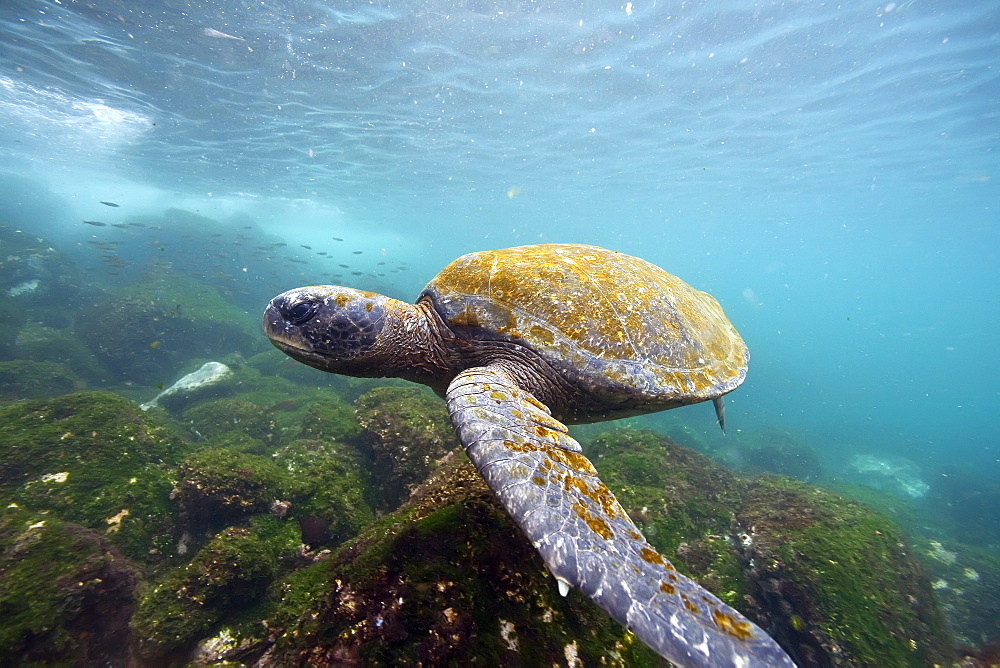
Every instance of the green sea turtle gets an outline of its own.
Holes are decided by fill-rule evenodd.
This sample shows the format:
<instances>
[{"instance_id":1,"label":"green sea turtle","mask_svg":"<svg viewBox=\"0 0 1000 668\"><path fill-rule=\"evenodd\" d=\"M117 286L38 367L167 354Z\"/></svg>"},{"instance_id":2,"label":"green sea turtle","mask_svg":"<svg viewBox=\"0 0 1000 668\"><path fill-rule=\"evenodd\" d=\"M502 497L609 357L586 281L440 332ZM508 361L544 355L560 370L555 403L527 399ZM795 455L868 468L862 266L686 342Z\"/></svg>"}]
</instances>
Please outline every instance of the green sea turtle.
<instances>
[{"instance_id":1,"label":"green sea turtle","mask_svg":"<svg viewBox=\"0 0 1000 668\"><path fill-rule=\"evenodd\" d=\"M546 244L472 253L456 259L430 281L414 305L347 287L315 286L293 289L272 299L263 316L263 329L274 345L300 362L328 372L365 377L397 376L428 385L445 398L455 429L470 459L545 561L564 595L575 586L665 658L685 666L793 666L791 660L767 634L691 580L682 575L644 539L563 424L593 422L713 400L722 425L722 396L739 386L746 374L748 350L715 299L644 260L593 246L570 244Z\"/></svg>"}]
</instances>

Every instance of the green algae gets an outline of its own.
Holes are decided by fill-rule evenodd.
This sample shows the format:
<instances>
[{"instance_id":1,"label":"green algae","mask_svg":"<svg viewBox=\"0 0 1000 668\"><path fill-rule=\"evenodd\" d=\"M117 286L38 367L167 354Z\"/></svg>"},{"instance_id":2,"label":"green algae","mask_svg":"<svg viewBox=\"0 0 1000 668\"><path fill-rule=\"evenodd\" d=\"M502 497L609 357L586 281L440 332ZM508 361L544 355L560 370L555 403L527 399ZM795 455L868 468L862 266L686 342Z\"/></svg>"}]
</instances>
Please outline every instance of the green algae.
<instances>
[{"instance_id":1,"label":"green algae","mask_svg":"<svg viewBox=\"0 0 1000 668\"><path fill-rule=\"evenodd\" d=\"M299 426L299 438L329 440L341 442L353 442L358 440L362 434L362 430L357 421L354 407L340 399L337 395L331 395L308 404Z\"/></svg>"},{"instance_id":2,"label":"green algae","mask_svg":"<svg viewBox=\"0 0 1000 668\"><path fill-rule=\"evenodd\" d=\"M407 665L478 662L495 666L513 661L525 665L548 665L567 662L567 651L575 652L581 661L614 665L658 665L654 654L577 591L563 598L537 553L501 508L470 463L457 456L444 463L404 506L375 524L328 559L295 574L276 589L282 597L270 622L275 630L275 661L293 663L306 659L319 662L356 661L369 664Z\"/></svg>"},{"instance_id":3,"label":"green algae","mask_svg":"<svg viewBox=\"0 0 1000 668\"><path fill-rule=\"evenodd\" d=\"M800 647L800 656L826 655L848 665L924 665L947 662L953 653L952 640L929 583L897 526L865 506L788 478L768 476L753 482L737 518L746 529L747 554L756 566L755 575L762 589L781 599L771 603L772 610L785 610L786 621L775 620L779 636L789 645Z\"/></svg>"},{"instance_id":4,"label":"green algae","mask_svg":"<svg viewBox=\"0 0 1000 668\"><path fill-rule=\"evenodd\" d=\"M243 434L268 444L276 443L280 437L280 432L274 417L257 404L237 398L224 398L201 403L182 412L181 422L190 429L198 439L212 439L231 432Z\"/></svg>"},{"instance_id":5,"label":"green algae","mask_svg":"<svg viewBox=\"0 0 1000 668\"><path fill-rule=\"evenodd\" d=\"M55 518L8 507L0 514L0 657L17 658L17 665L120 665L124 663L129 619L133 606L136 576L113 546L91 530Z\"/></svg>"},{"instance_id":6,"label":"green algae","mask_svg":"<svg viewBox=\"0 0 1000 668\"><path fill-rule=\"evenodd\" d=\"M384 509L394 509L407 497L412 489L427 478L440 458L460 446L443 402L424 388L410 385L409 387L380 387L369 391L356 400L357 421L363 431L362 442L371 450L373 461L373 479L377 481L375 506Z\"/></svg>"},{"instance_id":7,"label":"green algae","mask_svg":"<svg viewBox=\"0 0 1000 668\"><path fill-rule=\"evenodd\" d=\"M164 424L140 411L134 404L115 394L104 392L83 392L53 399L28 401L0 409L0 496L31 510L51 512L61 518L103 532L132 558L146 559L151 551L166 546L162 536L173 532L172 509L167 498L172 486L168 462L180 457L188 446Z\"/></svg>"},{"instance_id":8,"label":"green algae","mask_svg":"<svg viewBox=\"0 0 1000 668\"><path fill-rule=\"evenodd\" d=\"M237 350L252 350L262 346L256 324L247 314L228 303L213 288L175 274L159 273L143 283L129 285L127 289L115 292L85 308L78 314L74 327L75 334L109 370L122 379L149 386L161 383L168 384L180 369L186 368L194 360L219 358Z\"/></svg>"},{"instance_id":9,"label":"green algae","mask_svg":"<svg viewBox=\"0 0 1000 668\"><path fill-rule=\"evenodd\" d=\"M287 472L290 482L291 515L298 517L310 516L320 518L326 525L330 534L329 544L336 545L356 535L376 518L374 513L365 500L365 491L371 487L366 461L350 446L332 441L297 439L277 452L273 461Z\"/></svg>"},{"instance_id":10,"label":"green algae","mask_svg":"<svg viewBox=\"0 0 1000 668\"><path fill-rule=\"evenodd\" d=\"M208 448L196 452L186 459L179 468L179 479L171 495L187 513L190 521L204 523L212 527L235 521L246 515L268 512L272 503L286 494L290 483L285 472L268 458L224 449Z\"/></svg>"},{"instance_id":11,"label":"green algae","mask_svg":"<svg viewBox=\"0 0 1000 668\"><path fill-rule=\"evenodd\" d=\"M139 657L149 661L161 660L188 647L211 632L222 621L245 614L247 608L257 603L281 568L282 560L290 557L296 544L294 526L276 518L258 517L246 527L230 527L220 532L205 544L189 562L175 569L145 591L130 622Z\"/></svg>"},{"instance_id":12,"label":"green algae","mask_svg":"<svg viewBox=\"0 0 1000 668\"><path fill-rule=\"evenodd\" d=\"M47 361L15 360L0 363L0 400L28 399L59 396L73 391L82 382L62 363Z\"/></svg>"}]
</instances>

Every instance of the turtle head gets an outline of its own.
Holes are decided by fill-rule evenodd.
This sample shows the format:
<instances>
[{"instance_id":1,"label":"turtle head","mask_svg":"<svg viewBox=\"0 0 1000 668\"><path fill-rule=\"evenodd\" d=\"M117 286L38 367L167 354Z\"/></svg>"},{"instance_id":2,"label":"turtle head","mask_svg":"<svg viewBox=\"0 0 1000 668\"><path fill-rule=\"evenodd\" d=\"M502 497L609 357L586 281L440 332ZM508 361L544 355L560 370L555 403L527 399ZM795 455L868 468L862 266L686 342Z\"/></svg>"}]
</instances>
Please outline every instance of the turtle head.
<instances>
[{"instance_id":1,"label":"turtle head","mask_svg":"<svg viewBox=\"0 0 1000 668\"><path fill-rule=\"evenodd\" d=\"M264 332L275 346L297 361L324 371L357 376L375 376L394 375L391 370L382 367L386 348L383 332L387 324L396 322L397 318L390 315L392 311L413 306L378 294L339 286L310 286L290 290L273 298L265 310L262 324Z\"/></svg>"}]
</instances>

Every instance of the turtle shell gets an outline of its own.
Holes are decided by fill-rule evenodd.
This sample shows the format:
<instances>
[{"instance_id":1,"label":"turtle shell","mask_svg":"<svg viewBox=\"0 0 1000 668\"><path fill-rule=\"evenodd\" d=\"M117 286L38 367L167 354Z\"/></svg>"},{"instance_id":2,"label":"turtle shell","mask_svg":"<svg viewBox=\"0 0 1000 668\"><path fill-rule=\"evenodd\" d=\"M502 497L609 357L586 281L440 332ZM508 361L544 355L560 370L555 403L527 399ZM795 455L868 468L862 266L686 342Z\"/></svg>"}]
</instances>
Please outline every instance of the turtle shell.
<instances>
[{"instance_id":1,"label":"turtle shell","mask_svg":"<svg viewBox=\"0 0 1000 668\"><path fill-rule=\"evenodd\" d=\"M593 246L572 244L545 244L471 253L454 260L428 284L421 296L430 299L437 312L457 335L468 340L513 342L534 350L566 380L585 391L612 399L614 403L680 405L714 399L736 388L745 377L749 355L745 345L715 299L643 259Z\"/></svg>"}]
</instances>

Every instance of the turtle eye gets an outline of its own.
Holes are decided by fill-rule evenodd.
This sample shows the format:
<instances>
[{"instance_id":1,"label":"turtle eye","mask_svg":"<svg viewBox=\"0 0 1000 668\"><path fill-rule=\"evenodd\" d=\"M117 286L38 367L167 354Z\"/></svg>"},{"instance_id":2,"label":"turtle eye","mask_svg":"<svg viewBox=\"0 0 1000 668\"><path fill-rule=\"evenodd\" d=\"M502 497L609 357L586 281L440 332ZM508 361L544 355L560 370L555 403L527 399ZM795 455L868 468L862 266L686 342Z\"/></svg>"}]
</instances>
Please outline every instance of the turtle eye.
<instances>
[{"instance_id":1,"label":"turtle eye","mask_svg":"<svg viewBox=\"0 0 1000 668\"><path fill-rule=\"evenodd\" d=\"M293 325L300 325L311 319L319 308L319 302L312 300L305 300L289 305L284 305L280 310L283 317Z\"/></svg>"}]
</instances>

